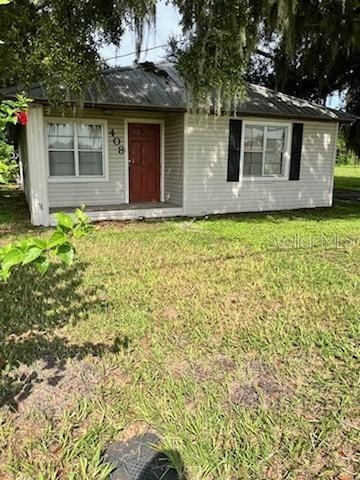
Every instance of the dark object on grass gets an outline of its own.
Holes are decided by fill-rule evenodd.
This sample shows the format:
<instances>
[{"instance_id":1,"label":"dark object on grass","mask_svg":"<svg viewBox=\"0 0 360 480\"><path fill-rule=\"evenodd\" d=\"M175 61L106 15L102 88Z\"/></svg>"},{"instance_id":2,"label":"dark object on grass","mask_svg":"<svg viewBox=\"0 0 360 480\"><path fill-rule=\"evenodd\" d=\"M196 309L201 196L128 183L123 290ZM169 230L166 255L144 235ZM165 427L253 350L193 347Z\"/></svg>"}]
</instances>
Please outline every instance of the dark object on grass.
<instances>
[{"instance_id":1,"label":"dark object on grass","mask_svg":"<svg viewBox=\"0 0 360 480\"><path fill-rule=\"evenodd\" d=\"M335 200L343 201L356 202L360 202L360 191L358 190L351 190L337 189L337 187L334 191L334 196Z\"/></svg>"},{"instance_id":2,"label":"dark object on grass","mask_svg":"<svg viewBox=\"0 0 360 480\"><path fill-rule=\"evenodd\" d=\"M169 459L168 454L157 449L161 439L155 434L151 433L146 434L134 437L125 442L115 442L110 444L105 453L105 462L114 464L116 467L110 476L110 480L180 480L180 479Z\"/></svg>"}]
</instances>

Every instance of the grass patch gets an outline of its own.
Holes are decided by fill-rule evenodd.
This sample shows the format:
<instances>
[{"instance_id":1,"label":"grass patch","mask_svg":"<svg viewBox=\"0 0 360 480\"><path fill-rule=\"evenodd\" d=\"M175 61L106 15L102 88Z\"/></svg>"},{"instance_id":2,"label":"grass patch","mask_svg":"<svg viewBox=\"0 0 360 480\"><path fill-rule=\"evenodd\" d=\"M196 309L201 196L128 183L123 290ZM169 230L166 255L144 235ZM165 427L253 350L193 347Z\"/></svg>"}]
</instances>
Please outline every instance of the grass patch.
<instances>
[{"instance_id":1,"label":"grass patch","mask_svg":"<svg viewBox=\"0 0 360 480\"><path fill-rule=\"evenodd\" d=\"M336 165L335 170L335 188L339 189L352 190L360 190L360 164L358 165Z\"/></svg>"},{"instance_id":2,"label":"grass patch","mask_svg":"<svg viewBox=\"0 0 360 480\"><path fill-rule=\"evenodd\" d=\"M29 223L29 215L27 211L25 199L23 195L19 194L18 188L14 185L0 185L0 238L5 235L14 232L18 234L32 229Z\"/></svg>"},{"instance_id":3,"label":"grass patch","mask_svg":"<svg viewBox=\"0 0 360 480\"><path fill-rule=\"evenodd\" d=\"M34 479L106 479L110 468L102 462L103 445L113 440L126 439L140 431L156 431L162 438L164 451L176 452L174 464L187 480L215 479L356 478L359 437L359 292L360 228L359 206L341 202L332 209L221 217L205 220L102 224L92 235L78 243L78 263L69 270L55 267L42 279L30 268L14 275L7 286L0 286L0 338L7 364L2 372L2 405L0 416L0 477ZM18 235L16 223L0 237L1 244Z\"/></svg>"}]
</instances>

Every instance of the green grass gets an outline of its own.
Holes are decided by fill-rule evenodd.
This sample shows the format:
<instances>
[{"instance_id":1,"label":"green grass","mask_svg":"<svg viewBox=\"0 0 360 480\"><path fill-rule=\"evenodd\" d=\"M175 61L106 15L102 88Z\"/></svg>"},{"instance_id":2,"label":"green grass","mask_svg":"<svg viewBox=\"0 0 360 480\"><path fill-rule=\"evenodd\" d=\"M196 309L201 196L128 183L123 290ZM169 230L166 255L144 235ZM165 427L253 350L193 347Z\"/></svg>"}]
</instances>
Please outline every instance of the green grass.
<instances>
[{"instance_id":1,"label":"green grass","mask_svg":"<svg viewBox=\"0 0 360 480\"><path fill-rule=\"evenodd\" d=\"M49 479L106 479L110 467L103 463L102 452L106 443L148 430L156 430L182 478L189 480L356 478L359 440L359 313L360 209L356 204L340 203L335 208L271 214L245 215L193 221L186 220L102 225L78 244L78 262L68 271L55 267L42 280L31 268L16 273L7 286L0 286L0 340L8 363L3 372L3 404L0 416L0 478ZM24 368L47 380L28 379L31 388L20 399L15 395L27 380L20 375ZM1 244L18 235L16 223L6 220ZM6 404L18 409L16 415ZM75 397L70 406L64 401ZM85 366L91 364L91 376Z\"/></svg>"},{"instance_id":2,"label":"green grass","mask_svg":"<svg viewBox=\"0 0 360 480\"><path fill-rule=\"evenodd\" d=\"M29 222L29 215L26 209L25 198L21 195L19 195L17 187L13 185L6 186L0 185L0 238L13 230L17 233L23 233L24 229L26 231L31 229Z\"/></svg>"},{"instance_id":3,"label":"green grass","mask_svg":"<svg viewBox=\"0 0 360 480\"><path fill-rule=\"evenodd\" d=\"M360 164L358 165L337 165L335 168L335 188L339 189L354 190L360 190Z\"/></svg>"}]
</instances>

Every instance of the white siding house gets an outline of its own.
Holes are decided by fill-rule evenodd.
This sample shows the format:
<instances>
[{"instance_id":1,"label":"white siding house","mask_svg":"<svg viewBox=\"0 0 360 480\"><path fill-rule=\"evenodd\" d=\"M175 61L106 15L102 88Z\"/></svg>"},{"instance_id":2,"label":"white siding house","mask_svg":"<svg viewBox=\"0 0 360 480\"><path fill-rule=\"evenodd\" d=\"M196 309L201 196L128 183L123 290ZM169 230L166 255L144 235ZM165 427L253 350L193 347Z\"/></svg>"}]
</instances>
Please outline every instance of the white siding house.
<instances>
[{"instance_id":1,"label":"white siding house","mask_svg":"<svg viewBox=\"0 0 360 480\"><path fill-rule=\"evenodd\" d=\"M89 216L94 220L194 216L226 213L324 207L332 206L334 164L336 153L336 141L339 122L355 120L352 116L259 87L249 85L247 99L240 104L235 116L215 116L201 117L187 111L184 88L173 67L167 65L150 70L139 67L131 70L132 77L125 75L127 69L117 69L107 74L109 92L107 97L103 92L94 101L94 92L81 111L68 110L53 112L49 110L45 93L41 86L36 86L28 93L35 100L29 111L29 122L21 137L21 148L25 187L32 223L36 225L49 225L55 222L53 214L59 210L71 210L84 205ZM6 92L10 97L14 90Z\"/></svg>"},{"instance_id":2,"label":"white siding house","mask_svg":"<svg viewBox=\"0 0 360 480\"><path fill-rule=\"evenodd\" d=\"M280 210L332 206L333 175L334 163L336 151L337 123L304 121L304 127L301 158L300 181L289 181L288 171L284 176L247 177L242 174L244 157L243 147L240 159L240 176L238 182L226 182L229 128L228 117L211 118L199 125L196 118L190 114L187 129L188 155L186 167L186 177L185 194L187 215L201 215L215 213ZM291 129L290 121L244 117L243 124L276 125L287 125Z\"/></svg>"}]
</instances>

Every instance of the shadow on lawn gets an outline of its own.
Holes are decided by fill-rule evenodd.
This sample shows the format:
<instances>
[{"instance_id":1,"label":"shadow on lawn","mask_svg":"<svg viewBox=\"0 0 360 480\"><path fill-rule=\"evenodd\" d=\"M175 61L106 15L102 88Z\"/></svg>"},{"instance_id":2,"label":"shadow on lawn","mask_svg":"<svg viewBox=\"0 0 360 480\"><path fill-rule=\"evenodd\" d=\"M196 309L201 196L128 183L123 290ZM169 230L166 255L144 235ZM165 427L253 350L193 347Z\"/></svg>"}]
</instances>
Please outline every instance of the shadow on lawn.
<instances>
[{"instance_id":1,"label":"shadow on lawn","mask_svg":"<svg viewBox=\"0 0 360 480\"><path fill-rule=\"evenodd\" d=\"M332 207L321 207L304 209L255 212L230 213L226 214L210 215L207 217L207 221L217 221L221 218L238 222L261 224L270 222L277 223L284 221L291 221L295 220L306 221L316 221L321 222L336 219L340 219L349 220L353 218L358 219L360 214L359 202L355 201L345 201L341 199L335 199L334 206Z\"/></svg>"},{"instance_id":2,"label":"shadow on lawn","mask_svg":"<svg viewBox=\"0 0 360 480\"><path fill-rule=\"evenodd\" d=\"M20 405L32 392L35 386L43 381L53 387L66 378L67 360L72 359L79 361L89 355L100 357L106 351L116 351L128 344L116 338L114 345L108 345L104 343L86 343L79 345L72 344L65 337L54 334L54 330L69 324L74 324L81 319L86 319L92 309L107 308L108 304L95 288L84 288L82 279L86 264L78 261L70 268L64 268L59 265L53 266L43 277L31 266L15 271L7 284L0 284L0 405L9 404L16 411ZM88 365L84 365L75 373L81 376L89 372Z\"/></svg>"},{"instance_id":3,"label":"shadow on lawn","mask_svg":"<svg viewBox=\"0 0 360 480\"><path fill-rule=\"evenodd\" d=\"M15 186L6 186L0 185L0 238L6 235L13 234L21 234L30 232L37 228L30 225L30 217L24 194Z\"/></svg>"}]
</instances>

